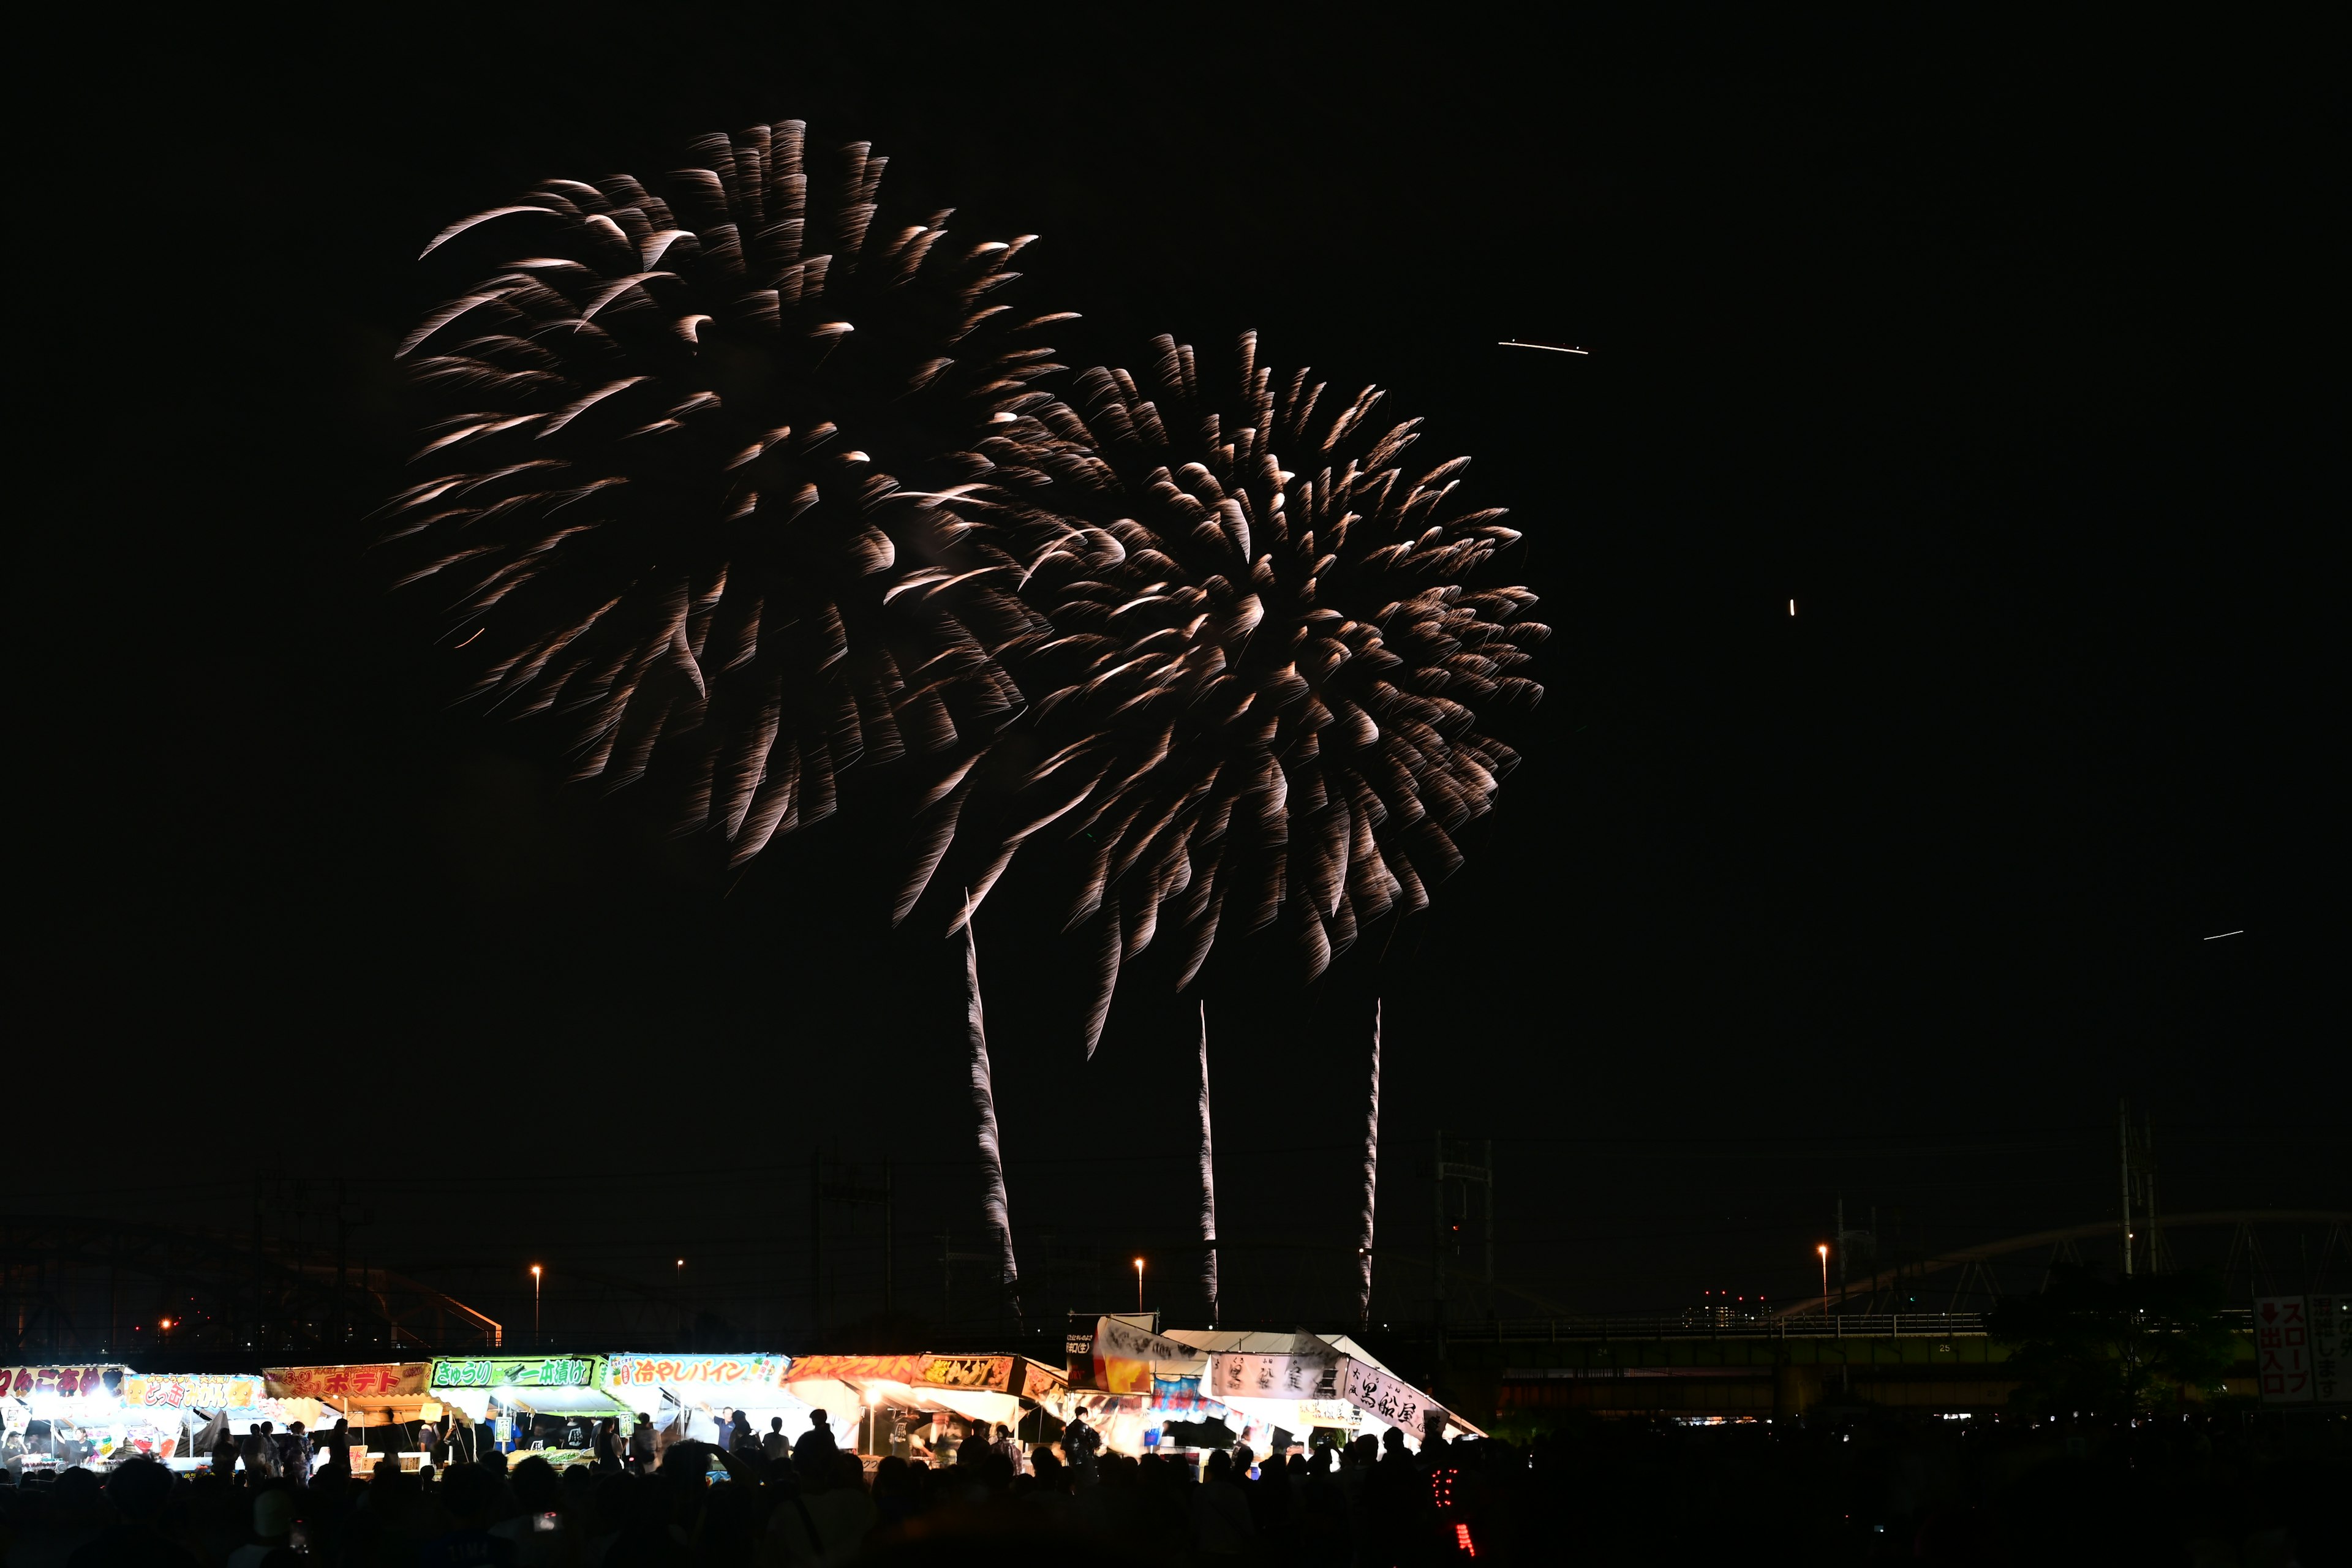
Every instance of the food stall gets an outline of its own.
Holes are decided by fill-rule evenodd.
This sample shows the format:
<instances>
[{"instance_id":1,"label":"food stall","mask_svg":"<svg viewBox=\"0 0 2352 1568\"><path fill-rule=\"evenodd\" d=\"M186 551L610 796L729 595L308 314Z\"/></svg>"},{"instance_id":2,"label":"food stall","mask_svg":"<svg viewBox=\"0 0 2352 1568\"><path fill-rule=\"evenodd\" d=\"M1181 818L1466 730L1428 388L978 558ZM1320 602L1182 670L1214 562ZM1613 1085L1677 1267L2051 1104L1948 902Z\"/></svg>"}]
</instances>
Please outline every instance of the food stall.
<instances>
[{"instance_id":1,"label":"food stall","mask_svg":"<svg viewBox=\"0 0 2352 1568\"><path fill-rule=\"evenodd\" d=\"M265 1420L282 1431L297 1421L314 1429L324 1412L315 1399L271 1396L261 1374L135 1373L121 1364L98 1366L9 1368L0 1373L0 1447L9 1454L12 1469L60 1469L76 1466L100 1471L136 1453L156 1458L177 1471L202 1468L209 1457L197 1451L196 1437L218 1417L238 1432Z\"/></svg>"},{"instance_id":2,"label":"food stall","mask_svg":"<svg viewBox=\"0 0 2352 1568\"><path fill-rule=\"evenodd\" d=\"M906 1456L917 1440L909 1427L935 1425L940 1415L1017 1429L1026 1413L1043 1409L1062 1422L1072 1413L1072 1392L1066 1375L1059 1369L1014 1354L956 1355L919 1352L896 1355L814 1355L796 1359L787 1374L786 1390L809 1406L826 1410L838 1443L870 1458L895 1452Z\"/></svg>"},{"instance_id":3,"label":"food stall","mask_svg":"<svg viewBox=\"0 0 2352 1568\"><path fill-rule=\"evenodd\" d=\"M315 1399L273 1397L262 1374L134 1373L123 1380L122 1395L126 1416L143 1423L147 1433L173 1435L171 1440L143 1443L134 1436L131 1447L160 1458L173 1469L191 1470L205 1467L210 1456L201 1451L200 1437L215 1418L225 1420L231 1431L242 1435L257 1423L268 1422L282 1433L297 1422L314 1434L322 1417L332 1418Z\"/></svg>"},{"instance_id":4,"label":"food stall","mask_svg":"<svg viewBox=\"0 0 2352 1568\"><path fill-rule=\"evenodd\" d=\"M812 1405L787 1388L793 1358L772 1352L712 1355L626 1352L607 1358L606 1387L611 1398L624 1409L622 1430L625 1439L639 1413L650 1416L664 1444L687 1438L724 1446L732 1414L740 1410L757 1436L765 1436L771 1420L781 1418L788 1439L808 1429Z\"/></svg>"},{"instance_id":5,"label":"food stall","mask_svg":"<svg viewBox=\"0 0 2352 1568\"><path fill-rule=\"evenodd\" d=\"M492 1447L507 1452L534 1451L559 1467L593 1460L593 1437L586 1429L605 1416L623 1417L625 1430L631 1410L608 1390L608 1358L602 1355L443 1357L431 1362L426 1382L427 1401L460 1413L475 1430L459 1434L461 1449L467 1436L485 1452ZM565 1426L581 1426L583 1441L575 1447L561 1436Z\"/></svg>"},{"instance_id":6,"label":"food stall","mask_svg":"<svg viewBox=\"0 0 2352 1568\"><path fill-rule=\"evenodd\" d=\"M1433 1436L1444 1439L1484 1436L1480 1429L1400 1378L1348 1335L1171 1330L1164 1336L1207 1356L1207 1373L1202 1392L1244 1419L1241 1438L1261 1456L1289 1441L1306 1445L1318 1428L1342 1444L1362 1434L1379 1436L1394 1426L1413 1450Z\"/></svg>"},{"instance_id":7,"label":"food stall","mask_svg":"<svg viewBox=\"0 0 2352 1568\"><path fill-rule=\"evenodd\" d=\"M81 1365L42 1365L0 1368L0 1451L12 1473L61 1469L76 1466L101 1469L120 1455L133 1451L143 1439L152 1448L171 1434L152 1429L142 1416L125 1413L121 1390L130 1369L116 1363Z\"/></svg>"},{"instance_id":8,"label":"food stall","mask_svg":"<svg viewBox=\"0 0 2352 1568\"><path fill-rule=\"evenodd\" d=\"M352 1465L355 1473L365 1474L373 1463L388 1455L402 1457L411 1468L416 1463L415 1427L422 1422L440 1419L443 1408L429 1394L429 1362L268 1368L264 1373L266 1396L279 1401L307 1400L320 1408L317 1419L305 1422L315 1439L338 1418L348 1421L352 1442ZM317 1445L323 1463L324 1443Z\"/></svg>"}]
</instances>

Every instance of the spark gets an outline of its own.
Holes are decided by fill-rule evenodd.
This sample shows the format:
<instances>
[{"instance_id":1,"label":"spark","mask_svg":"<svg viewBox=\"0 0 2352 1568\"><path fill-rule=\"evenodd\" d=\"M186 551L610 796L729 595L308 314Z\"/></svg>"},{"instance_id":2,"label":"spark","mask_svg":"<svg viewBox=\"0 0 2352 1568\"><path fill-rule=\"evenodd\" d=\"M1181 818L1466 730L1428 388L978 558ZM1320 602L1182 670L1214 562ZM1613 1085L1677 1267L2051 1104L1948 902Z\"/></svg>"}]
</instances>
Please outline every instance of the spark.
<instances>
[{"instance_id":1,"label":"spark","mask_svg":"<svg viewBox=\"0 0 2352 1568\"><path fill-rule=\"evenodd\" d=\"M1586 356L1590 356L1591 351L1579 347L1509 340L1498 341L1497 346L1517 346Z\"/></svg>"},{"instance_id":2,"label":"spark","mask_svg":"<svg viewBox=\"0 0 2352 1568\"><path fill-rule=\"evenodd\" d=\"M476 631L466 638L453 646L457 648L462 648L482 635L488 627L478 627Z\"/></svg>"},{"instance_id":3,"label":"spark","mask_svg":"<svg viewBox=\"0 0 2352 1568\"><path fill-rule=\"evenodd\" d=\"M2201 940L2209 942L2219 940L2244 933L2244 927L2238 930L2209 936Z\"/></svg>"}]
</instances>

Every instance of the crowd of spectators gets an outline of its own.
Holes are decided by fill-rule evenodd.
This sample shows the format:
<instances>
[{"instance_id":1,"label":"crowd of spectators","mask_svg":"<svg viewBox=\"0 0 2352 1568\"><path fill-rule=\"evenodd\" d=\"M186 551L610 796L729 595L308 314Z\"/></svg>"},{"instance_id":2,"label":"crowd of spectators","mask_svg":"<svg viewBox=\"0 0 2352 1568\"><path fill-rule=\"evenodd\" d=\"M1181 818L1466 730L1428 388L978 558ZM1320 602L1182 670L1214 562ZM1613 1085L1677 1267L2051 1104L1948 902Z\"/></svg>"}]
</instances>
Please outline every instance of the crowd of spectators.
<instances>
[{"instance_id":1,"label":"crowd of spectators","mask_svg":"<svg viewBox=\"0 0 2352 1568\"><path fill-rule=\"evenodd\" d=\"M0 1542L7 1568L788 1568L849 1563L1137 1563L1370 1568L1486 1563L2179 1563L2197 1568L2318 1568L2352 1560L2344 1499L2352 1496L2352 1443L2341 1418L2294 1425L2222 1414L2109 1426L1925 1419L1715 1426L1621 1421L1565 1426L1524 1444L1481 1438L1408 1452L1401 1433L1329 1449L1257 1456L1237 1444L1203 1463L1103 1453L1081 1425L1026 1451L982 1427L932 1461L844 1453L821 1425L792 1444L739 1423L727 1446L674 1441L650 1459L613 1434L591 1460L559 1469L536 1454L352 1474L340 1433L322 1434L317 1471L243 1462L256 1432L226 1445L239 1461L182 1476L139 1459L102 1476L77 1468L0 1488Z\"/></svg>"}]
</instances>

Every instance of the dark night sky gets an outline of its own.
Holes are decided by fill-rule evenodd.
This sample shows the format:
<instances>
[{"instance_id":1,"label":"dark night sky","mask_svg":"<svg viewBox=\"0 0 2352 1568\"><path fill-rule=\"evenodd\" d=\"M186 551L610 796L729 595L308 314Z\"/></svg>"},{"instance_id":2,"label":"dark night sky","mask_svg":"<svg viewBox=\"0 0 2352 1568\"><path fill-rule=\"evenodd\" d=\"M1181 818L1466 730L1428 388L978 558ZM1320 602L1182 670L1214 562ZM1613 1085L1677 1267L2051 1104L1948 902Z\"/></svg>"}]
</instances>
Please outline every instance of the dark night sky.
<instances>
[{"instance_id":1,"label":"dark night sky","mask_svg":"<svg viewBox=\"0 0 2352 1568\"><path fill-rule=\"evenodd\" d=\"M1345 1289L1344 1235L1371 998L1388 1016L1383 1241L1423 1247L1433 1129L1497 1140L1507 1278L1577 1310L1677 1305L1705 1288L1803 1293L1833 1195L1904 1211L1914 1241L1978 1240L2108 1215L2116 1094L2153 1108L2169 1207L2352 1205L2341 1150L2340 953L2326 626L2340 405L2324 374L2322 99L2294 36L2044 37L1951 31L1664 37L1475 24L1425 37L1187 11L1114 35L1006 13L563 9L534 29L417 12L332 39L211 31L96 51L38 137L65 224L37 300L69 418L40 470L59 557L11 595L40 721L17 730L21 851L37 904L12 1057L11 1207L240 1224L253 1168L334 1165L363 1180L376 1258L488 1294L524 1261L631 1275L692 1253L724 1313L793 1348L810 1148L906 1171L908 1236L971 1229L952 955L928 933L891 933L869 870L899 829L852 812L725 886L682 861L631 806L560 784L552 736L445 710L457 670L362 559L362 523L404 452L392 342L449 280L410 260L434 230L542 176L669 167L688 135L788 114L890 154L886 197L954 204L972 235L1038 231L1025 297L1087 314L1072 353L1131 359L1160 330L1213 342L1255 325L1277 358L1386 384L1528 535L1524 576L1547 600L1546 703L1508 733L1528 758L1433 910L1302 992L1276 963L1237 963L1210 985L1231 1312L1329 1316ZM1190 1001L1145 966L1122 991L1099 1058L1080 1063L1072 957L1015 897L981 923L1016 1231L1126 1257L1183 1226ZM1384 1310L1418 1311L1426 1270L1383 1270ZM1587 344L1584 359L1495 348L1510 336Z\"/></svg>"}]
</instances>

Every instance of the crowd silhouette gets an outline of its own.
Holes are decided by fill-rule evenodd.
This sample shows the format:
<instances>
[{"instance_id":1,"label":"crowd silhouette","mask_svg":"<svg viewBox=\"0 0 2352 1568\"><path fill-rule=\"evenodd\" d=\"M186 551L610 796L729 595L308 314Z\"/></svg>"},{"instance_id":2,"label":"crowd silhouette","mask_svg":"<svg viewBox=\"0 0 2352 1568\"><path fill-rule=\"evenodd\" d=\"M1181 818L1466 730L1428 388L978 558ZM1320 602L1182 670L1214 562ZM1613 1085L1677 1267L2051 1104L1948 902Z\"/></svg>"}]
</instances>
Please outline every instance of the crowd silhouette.
<instances>
[{"instance_id":1,"label":"crowd silhouette","mask_svg":"<svg viewBox=\"0 0 2352 1568\"><path fill-rule=\"evenodd\" d=\"M16 1477L0 1488L0 1538L8 1568L797 1568L856 1562L986 1563L1297 1564L1298 1568L1409 1568L1437 1563L1592 1562L2305 1564L2347 1562L2342 1499L2352 1494L2352 1452L2340 1417L2303 1423L2221 1412L2115 1424L1881 1417L1809 1425L1569 1422L1526 1444L1478 1437L1409 1452L1402 1434L1263 1457L1236 1443L1202 1462L1107 1453L1081 1422L1027 1447L978 1423L930 1459L864 1458L841 1448L822 1421L793 1442L736 1416L720 1445L598 1428L591 1459L559 1468L539 1454L487 1452L408 1471L388 1458L356 1474L348 1432L251 1431L217 1437L206 1468L177 1475L151 1459Z\"/></svg>"}]
</instances>

